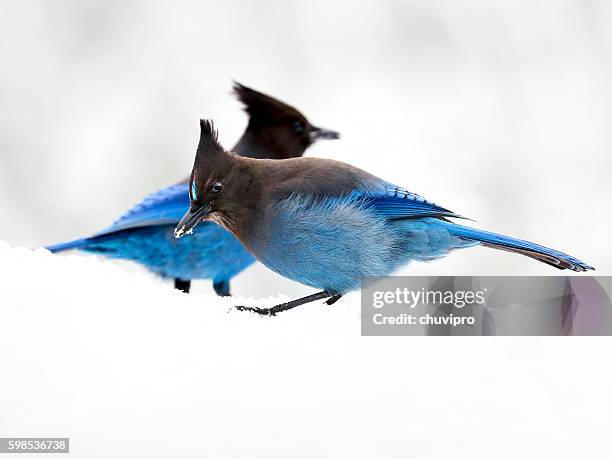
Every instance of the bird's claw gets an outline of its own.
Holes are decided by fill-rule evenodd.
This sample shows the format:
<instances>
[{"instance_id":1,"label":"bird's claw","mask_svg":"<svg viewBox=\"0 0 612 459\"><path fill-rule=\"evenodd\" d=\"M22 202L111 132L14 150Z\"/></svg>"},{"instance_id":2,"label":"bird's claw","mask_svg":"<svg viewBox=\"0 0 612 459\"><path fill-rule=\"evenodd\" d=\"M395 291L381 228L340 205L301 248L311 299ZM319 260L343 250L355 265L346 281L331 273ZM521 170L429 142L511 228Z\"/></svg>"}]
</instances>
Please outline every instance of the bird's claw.
<instances>
[{"instance_id":1,"label":"bird's claw","mask_svg":"<svg viewBox=\"0 0 612 459\"><path fill-rule=\"evenodd\" d=\"M276 316L276 312L271 308L267 309L269 308L252 307L239 305L234 307L239 311L246 311L255 313L260 315L269 316Z\"/></svg>"}]
</instances>

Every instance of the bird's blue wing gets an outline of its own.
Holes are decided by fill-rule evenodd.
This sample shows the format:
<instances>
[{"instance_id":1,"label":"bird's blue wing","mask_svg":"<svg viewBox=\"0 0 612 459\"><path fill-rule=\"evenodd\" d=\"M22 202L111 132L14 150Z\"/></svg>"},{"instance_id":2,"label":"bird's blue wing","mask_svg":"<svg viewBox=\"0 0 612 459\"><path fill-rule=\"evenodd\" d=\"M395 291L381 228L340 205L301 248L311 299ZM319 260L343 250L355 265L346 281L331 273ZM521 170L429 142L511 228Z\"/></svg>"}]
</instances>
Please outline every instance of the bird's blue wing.
<instances>
[{"instance_id":1,"label":"bird's blue wing","mask_svg":"<svg viewBox=\"0 0 612 459\"><path fill-rule=\"evenodd\" d=\"M376 212L383 215L389 219L422 218L423 217L442 217L465 218L451 211L426 200L422 197L403 188L389 185L380 190L374 191L354 191L353 195L364 200L368 205L373 207Z\"/></svg>"},{"instance_id":2,"label":"bird's blue wing","mask_svg":"<svg viewBox=\"0 0 612 459\"><path fill-rule=\"evenodd\" d=\"M99 236L123 230L147 226L166 225L170 225L178 223L190 206L188 187L188 183L181 183L155 192L147 196L140 202L124 214L110 226L94 236Z\"/></svg>"}]
</instances>

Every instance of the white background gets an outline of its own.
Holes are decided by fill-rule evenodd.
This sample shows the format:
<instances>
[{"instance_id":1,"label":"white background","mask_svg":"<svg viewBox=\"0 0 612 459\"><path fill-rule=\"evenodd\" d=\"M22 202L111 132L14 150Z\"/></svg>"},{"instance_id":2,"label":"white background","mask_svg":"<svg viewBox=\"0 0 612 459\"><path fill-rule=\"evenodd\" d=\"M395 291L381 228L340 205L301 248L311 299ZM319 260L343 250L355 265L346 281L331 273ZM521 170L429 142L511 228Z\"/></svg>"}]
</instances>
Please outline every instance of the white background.
<instances>
[{"instance_id":1,"label":"white background","mask_svg":"<svg viewBox=\"0 0 612 459\"><path fill-rule=\"evenodd\" d=\"M425 1L179 2L42 1L0 2L0 236L11 245L34 247L94 233L151 191L178 181L190 172L198 134L198 117L213 117L226 147L236 143L247 119L229 93L232 78L298 106L315 124L341 131L342 140L317 143L307 154L350 162L475 220L480 227L539 242L584 259L605 275L612 274L610 196L612 97L612 3L605 1ZM48 258L5 248L0 263L0 320L2 324L0 368L0 435L68 435L85 447L85 457L135 457L149 441L146 457L173 455L161 447L167 437L188 443L178 456L232 457L241 455L415 457L610 456L603 436L610 429L609 341L569 339L473 340L359 338L356 295L341 301L331 313L318 305L271 323L208 311L222 309L206 281L196 283L193 297L177 296L166 283L88 258ZM401 274L559 274L553 268L522 257L476 247L432 263L409 265ZM234 292L258 298L281 294L291 297L312 292L257 265L234 280ZM122 450L111 454L92 441L119 434Z\"/></svg>"}]
</instances>

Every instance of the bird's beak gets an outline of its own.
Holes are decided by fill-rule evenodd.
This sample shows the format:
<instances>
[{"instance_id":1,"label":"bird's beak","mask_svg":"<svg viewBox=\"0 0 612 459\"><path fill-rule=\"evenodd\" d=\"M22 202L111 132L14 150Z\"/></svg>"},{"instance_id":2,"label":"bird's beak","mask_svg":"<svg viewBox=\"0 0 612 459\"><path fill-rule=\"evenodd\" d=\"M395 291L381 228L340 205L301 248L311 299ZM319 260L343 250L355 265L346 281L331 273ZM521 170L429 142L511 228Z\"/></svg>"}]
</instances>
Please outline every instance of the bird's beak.
<instances>
[{"instance_id":1,"label":"bird's beak","mask_svg":"<svg viewBox=\"0 0 612 459\"><path fill-rule=\"evenodd\" d=\"M320 139L339 139L340 135L338 132L317 127L313 126L310 132L310 138L313 142Z\"/></svg>"},{"instance_id":2,"label":"bird's beak","mask_svg":"<svg viewBox=\"0 0 612 459\"><path fill-rule=\"evenodd\" d=\"M195 208L193 204L180 221L175 229L174 234L177 239L182 237L187 234L191 234L196 225L200 222L203 218L211 213L209 206L205 205Z\"/></svg>"}]
</instances>

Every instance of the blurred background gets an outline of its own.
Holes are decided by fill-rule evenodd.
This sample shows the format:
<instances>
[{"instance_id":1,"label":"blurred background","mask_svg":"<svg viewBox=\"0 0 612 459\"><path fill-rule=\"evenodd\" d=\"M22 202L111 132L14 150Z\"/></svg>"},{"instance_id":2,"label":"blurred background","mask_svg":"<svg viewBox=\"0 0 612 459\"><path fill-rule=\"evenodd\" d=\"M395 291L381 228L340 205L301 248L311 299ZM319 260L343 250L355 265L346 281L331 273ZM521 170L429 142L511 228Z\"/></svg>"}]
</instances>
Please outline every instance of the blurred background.
<instances>
[{"instance_id":1,"label":"blurred background","mask_svg":"<svg viewBox=\"0 0 612 459\"><path fill-rule=\"evenodd\" d=\"M82 1L0 1L0 238L12 244L34 247L90 234L101 229L151 191L172 184L189 174L199 133L198 117L213 117L226 147L235 144L247 122L239 104L230 94L232 78L297 106L315 124L341 131L341 141L319 142L307 154L349 162L476 220L479 227L535 241L575 255L596 267L599 275L612 275L610 199L612 195L610 145L612 141L612 2L601 0L553 0L524 2L480 0L416 1L274 1L258 2ZM408 266L401 274L461 275L560 274L544 264L502 252L478 248L452 254L447 259ZM234 293L260 296L282 293L292 296L311 291L256 265L232 281ZM194 291L211 292L210 282L197 282Z\"/></svg>"}]
</instances>

